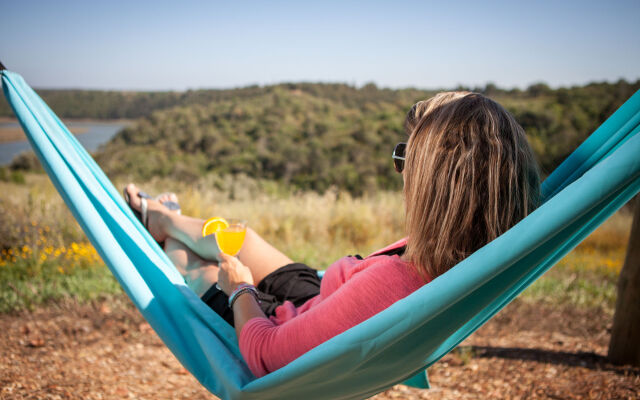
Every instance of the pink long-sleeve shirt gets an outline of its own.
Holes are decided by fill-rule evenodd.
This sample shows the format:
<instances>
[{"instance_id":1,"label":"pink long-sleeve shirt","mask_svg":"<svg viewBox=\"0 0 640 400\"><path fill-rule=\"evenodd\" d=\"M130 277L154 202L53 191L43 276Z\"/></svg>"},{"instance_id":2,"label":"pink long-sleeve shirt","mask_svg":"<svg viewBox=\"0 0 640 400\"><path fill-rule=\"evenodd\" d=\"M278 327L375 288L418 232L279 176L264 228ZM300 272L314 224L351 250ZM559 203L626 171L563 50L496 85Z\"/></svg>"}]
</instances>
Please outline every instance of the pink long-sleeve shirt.
<instances>
[{"instance_id":1,"label":"pink long-sleeve shirt","mask_svg":"<svg viewBox=\"0 0 640 400\"><path fill-rule=\"evenodd\" d=\"M424 285L425 281L411 266L396 255L391 256L379 254L404 245L407 241L403 239L363 259L352 257L345 257L338 260L327 269L320 286L320 294L296 308L291 302L286 302L275 310L275 316L268 318L254 318L248 321L241 330L239 341L240 350L251 371L259 377L282 367L316 346L373 316Z\"/></svg>"}]
</instances>

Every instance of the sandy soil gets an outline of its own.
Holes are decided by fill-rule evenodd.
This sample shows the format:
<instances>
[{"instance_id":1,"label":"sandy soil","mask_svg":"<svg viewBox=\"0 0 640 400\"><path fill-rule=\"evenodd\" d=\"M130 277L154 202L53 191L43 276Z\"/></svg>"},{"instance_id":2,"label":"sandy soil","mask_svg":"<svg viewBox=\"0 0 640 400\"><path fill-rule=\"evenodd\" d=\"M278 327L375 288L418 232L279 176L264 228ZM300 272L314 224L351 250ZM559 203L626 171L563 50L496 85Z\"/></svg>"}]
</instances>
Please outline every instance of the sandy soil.
<instances>
[{"instance_id":1,"label":"sandy soil","mask_svg":"<svg viewBox=\"0 0 640 400\"><path fill-rule=\"evenodd\" d=\"M0 399L214 399L211 395L180 365L134 308L125 302L84 305L69 304L52 306L32 312L0 316ZM610 316L596 311L581 311L568 308L558 309L515 302L466 341L459 350L446 356L429 370L433 389L419 390L400 385L378 395L373 399L530 399L637 399L640 392L640 368L610 365L604 358L609 338Z\"/></svg>"}]
</instances>

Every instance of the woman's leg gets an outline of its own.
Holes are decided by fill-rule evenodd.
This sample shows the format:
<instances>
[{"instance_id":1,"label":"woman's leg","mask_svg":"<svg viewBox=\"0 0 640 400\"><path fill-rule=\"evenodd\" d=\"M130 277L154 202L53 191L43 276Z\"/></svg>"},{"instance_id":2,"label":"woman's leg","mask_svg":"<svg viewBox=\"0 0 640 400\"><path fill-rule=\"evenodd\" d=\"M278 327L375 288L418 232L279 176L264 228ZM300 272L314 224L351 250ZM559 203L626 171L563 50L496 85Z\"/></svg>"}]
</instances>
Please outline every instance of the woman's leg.
<instances>
[{"instance_id":1,"label":"woman's leg","mask_svg":"<svg viewBox=\"0 0 640 400\"><path fill-rule=\"evenodd\" d=\"M148 199L148 230L156 240L161 241L171 238L181 242L201 259L213 261L217 260L220 251L213 235L202 237L201 232L204 220L185 216L172 212L156 201ZM256 285L268 274L283 266L293 262L290 258L268 243L251 228L247 228L247 233L242 248L237 256L251 271ZM130 183L126 189L129 193L132 208L140 209L140 200L137 194L139 189Z\"/></svg>"},{"instance_id":2,"label":"woman's leg","mask_svg":"<svg viewBox=\"0 0 640 400\"><path fill-rule=\"evenodd\" d=\"M165 241L165 245L164 249L170 259L184 278L188 286L200 297L218 280L218 268L217 263L204 260L198 256L181 242L169 237Z\"/></svg>"},{"instance_id":3,"label":"woman's leg","mask_svg":"<svg viewBox=\"0 0 640 400\"><path fill-rule=\"evenodd\" d=\"M271 245L252 229L248 227L242 247L237 256L243 264L251 270L256 286L266 276L277 269L293 262L290 258ZM183 243L199 256L206 260L217 260L219 251L214 234L203 238L201 233L204 220L179 215L171 212L164 224L164 230L170 238L173 238Z\"/></svg>"},{"instance_id":4,"label":"woman's leg","mask_svg":"<svg viewBox=\"0 0 640 400\"><path fill-rule=\"evenodd\" d=\"M243 264L250 268L256 285L262 281L267 275L281 267L294 262L290 258L281 252L266 241L253 230L248 227L244 243L238 255L238 257Z\"/></svg>"}]
</instances>

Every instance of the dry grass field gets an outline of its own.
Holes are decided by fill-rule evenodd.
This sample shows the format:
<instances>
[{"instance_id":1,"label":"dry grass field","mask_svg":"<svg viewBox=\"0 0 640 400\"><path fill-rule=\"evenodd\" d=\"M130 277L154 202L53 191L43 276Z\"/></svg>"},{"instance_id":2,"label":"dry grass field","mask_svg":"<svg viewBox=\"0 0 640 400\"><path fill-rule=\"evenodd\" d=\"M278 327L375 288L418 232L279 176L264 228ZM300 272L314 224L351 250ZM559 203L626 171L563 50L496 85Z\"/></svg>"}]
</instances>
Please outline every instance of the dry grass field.
<instances>
[{"instance_id":1,"label":"dry grass field","mask_svg":"<svg viewBox=\"0 0 640 400\"><path fill-rule=\"evenodd\" d=\"M46 176L27 173L25 183L0 182L0 341L6 344L0 350L0 399L33 399L213 398L184 370L131 305L78 226ZM399 385L374 397L378 400L430 398L434 399L521 398L633 398L640 390L640 369L610 365L605 358L615 300L617 279L623 262L631 220L630 212L623 210L614 215L506 309L429 370L433 386L428 392ZM178 193L184 214L205 218L211 216L242 217L263 236L293 258L323 269L336 259L347 254L367 254L403 236L403 210L401 193L382 192L358 198L334 190L321 195L313 192L288 193L276 184L258 183L245 177L232 180L204 180L193 186L162 180L139 183L150 194L170 190ZM122 188L126 181L116 183Z\"/></svg>"}]
</instances>

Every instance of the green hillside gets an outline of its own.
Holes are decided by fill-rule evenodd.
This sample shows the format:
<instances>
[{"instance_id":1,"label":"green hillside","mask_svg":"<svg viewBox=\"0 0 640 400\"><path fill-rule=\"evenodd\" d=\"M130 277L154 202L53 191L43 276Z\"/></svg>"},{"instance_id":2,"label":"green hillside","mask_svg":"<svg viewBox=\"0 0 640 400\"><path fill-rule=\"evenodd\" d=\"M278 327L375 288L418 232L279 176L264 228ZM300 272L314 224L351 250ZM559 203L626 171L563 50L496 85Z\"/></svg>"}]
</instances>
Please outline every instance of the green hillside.
<instances>
[{"instance_id":1,"label":"green hillside","mask_svg":"<svg viewBox=\"0 0 640 400\"><path fill-rule=\"evenodd\" d=\"M98 154L98 162L112 175L132 174L143 179L159 176L166 176L182 180L196 180L198 176L209 173L220 175L231 174L243 174L256 178L275 180L301 188L322 191L333 185L356 193L379 187L398 187L401 181L390 166L389 155L394 144L403 139L402 126L405 109L396 104L384 102L364 102L354 105L313 95L298 89L275 87L262 94L242 100L229 100L162 111L140 120L136 125L123 131Z\"/></svg>"},{"instance_id":2,"label":"green hillside","mask_svg":"<svg viewBox=\"0 0 640 400\"><path fill-rule=\"evenodd\" d=\"M357 194L378 189L398 189L402 182L391 166L390 153L395 143L404 139L402 125L405 114L414 102L432 96L435 91L380 89L371 84L358 88L342 84L291 83L262 87L255 86L232 90L209 90L174 93L62 92L51 93L55 111L67 116L74 113L84 117L103 115L122 117L143 115L135 124L121 132L95 155L97 160L109 175L147 180L153 177L173 178L185 182L194 182L202 176L235 176L242 174L254 179L275 181L301 189L323 191L332 186ZM621 80L615 83L596 83L579 87L552 89L543 84L532 85L525 90L502 90L493 85L472 89L495 99L512 112L525 129L544 171L551 171L619 106L640 87L640 81L630 83ZM33 164L23 158L14 162L14 168Z\"/></svg>"}]
</instances>

